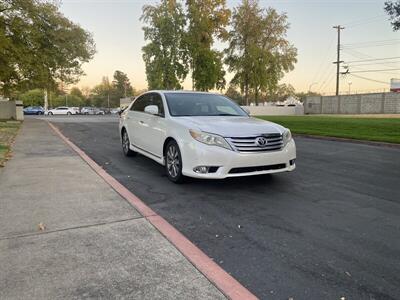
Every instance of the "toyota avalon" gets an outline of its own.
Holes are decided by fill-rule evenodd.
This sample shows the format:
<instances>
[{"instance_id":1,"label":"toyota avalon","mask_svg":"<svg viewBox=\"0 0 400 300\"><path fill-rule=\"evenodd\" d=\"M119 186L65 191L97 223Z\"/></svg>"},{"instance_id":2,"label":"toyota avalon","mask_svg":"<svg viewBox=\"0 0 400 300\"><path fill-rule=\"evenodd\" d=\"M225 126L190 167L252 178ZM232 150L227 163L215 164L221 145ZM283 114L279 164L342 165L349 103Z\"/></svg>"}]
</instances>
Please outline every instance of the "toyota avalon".
<instances>
[{"instance_id":1,"label":"toyota avalon","mask_svg":"<svg viewBox=\"0 0 400 300\"><path fill-rule=\"evenodd\" d=\"M126 156L133 156L139 153L148 157L165 166L166 174L170 180L177 183L183 181L185 176L200 178L219 179L230 177L245 176L291 171L295 170L296 148L290 130L274 123L254 118L248 115L246 111L234 102L225 96L213 93L184 91L149 91L139 96L122 112L119 127L123 151Z\"/></svg>"}]
</instances>

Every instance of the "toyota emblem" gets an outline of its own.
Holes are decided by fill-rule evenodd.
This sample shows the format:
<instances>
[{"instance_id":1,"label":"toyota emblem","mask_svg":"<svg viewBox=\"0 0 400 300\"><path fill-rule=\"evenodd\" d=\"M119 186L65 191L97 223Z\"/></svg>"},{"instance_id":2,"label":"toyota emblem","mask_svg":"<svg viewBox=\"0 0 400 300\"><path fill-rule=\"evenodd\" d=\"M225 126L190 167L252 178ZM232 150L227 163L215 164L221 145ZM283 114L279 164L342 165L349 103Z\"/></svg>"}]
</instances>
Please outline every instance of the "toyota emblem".
<instances>
[{"instance_id":1,"label":"toyota emblem","mask_svg":"<svg viewBox=\"0 0 400 300\"><path fill-rule=\"evenodd\" d=\"M267 140L265 137L257 137L255 143L256 141L256 143L259 147L263 147L267 146L268 141Z\"/></svg>"}]
</instances>

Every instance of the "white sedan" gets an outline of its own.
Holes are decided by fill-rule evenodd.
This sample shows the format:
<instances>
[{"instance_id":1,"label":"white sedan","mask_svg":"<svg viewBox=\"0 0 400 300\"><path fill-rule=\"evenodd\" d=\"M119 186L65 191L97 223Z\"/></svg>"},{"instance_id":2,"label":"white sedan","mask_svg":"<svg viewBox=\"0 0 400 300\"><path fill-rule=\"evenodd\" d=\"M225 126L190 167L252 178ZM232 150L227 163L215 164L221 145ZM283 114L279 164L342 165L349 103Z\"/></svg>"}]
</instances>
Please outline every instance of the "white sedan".
<instances>
[{"instance_id":1,"label":"white sedan","mask_svg":"<svg viewBox=\"0 0 400 300\"><path fill-rule=\"evenodd\" d=\"M200 178L219 179L230 177L244 176L291 171L295 170L296 148L290 130L274 123L250 117L243 109L231 100L223 95L201 92L171 91L149 91L136 98L121 115L119 127L123 151L126 156L132 156L139 152L165 166L166 174L170 180L177 183L183 181L185 176Z\"/></svg>"},{"instance_id":2,"label":"white sedan","mask_svg":"<svg viewBox=\"0 0 400 300\"><path fill-rule=\"evenodd\" d=\"M70 115L77 114L79 113L79 109L74 107L59 107L52 109L45 112L45 114L50 115Z\"/></svg>"}]
</instances>

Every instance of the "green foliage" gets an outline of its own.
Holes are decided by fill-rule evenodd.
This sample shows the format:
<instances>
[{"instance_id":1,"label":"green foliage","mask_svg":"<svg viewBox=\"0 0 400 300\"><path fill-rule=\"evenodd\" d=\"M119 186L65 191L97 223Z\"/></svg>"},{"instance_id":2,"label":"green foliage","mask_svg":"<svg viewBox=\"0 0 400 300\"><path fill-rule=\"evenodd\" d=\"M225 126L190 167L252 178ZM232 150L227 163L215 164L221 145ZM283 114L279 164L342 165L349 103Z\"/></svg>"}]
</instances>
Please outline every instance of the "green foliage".
<instances>
[{"instance_id":1,"label":"green foliage","mask_svg":"<svg viewBox=\"0 0 400 300\"><path fill-rule=\"evenodd\" d=\"M226 92L225 91L225 95L236 102L240 105L245 105L243 97L240 92L238 92L234 86L230 85Z\"/></svg>"},{"instance_id":2,"label":"green foliage","mask_svg":"<svg viewBox=\"0 0 400 300\"><path fill-rule=\"evenodd\" d=\"M384 8L387 13L390 17L392 26L394 31L396 31L400 29L400 0L396 0L398 1L386 1L385 4Z\"/></svg>"},{"instance_id":3,"label":"green foliage","mask_svg":"<svg viewBox=\"0 0 400 300\"><path fill-rule=\"evenodd\" d=\"M134 90L127 75L124 72L116 70L114 73L112 84L114 93L117 98L120 98L132 96L134 94Z\"/></svg>"},{"instance_id":4,"label":"green foliage","mask_svg":"<svg viewBox=\"0 0 400 300\"><path fill-rule=\"evenodd\" d=\"M285 127L289 128L293 133L313 135L339 137L346 138L394 143L400 144L400 133L398 129L400 126L400 118L383 118L359 117L337 116L260 116L259 118L278 123Z\"/></svg>"},{"instance_id":5,"label":"green foliage","mask_svg":"<svg viewBox=\"0 0 400 300\"><path fill-rule=\"evenodd\" d=\"M186 56L187 56L186 46L184 42L185 31L184 30L186 23L184 13L181 5L174 0L162 0L160 4L156 5L144 5L141 19L147 26L143 26L145 40L150 42L142 48L144 61L146 66L146 73L149 89L182 89L181 83L185 78L188 72L188 68Z\"/></svg>"},{"instance_id":6,"label":"green foliage","mask_svg":"<svg viewBox=\"0 0 400 300\"><path fill-rule=\"evenodd\" d=\"M252 93L257 104L261 93L274 94L278 88L278 82L283 77L285 72L293 70L297 54L297 49L286 40L286 33L289 27L286 14L278 14L276 10L271 8L265 9L261 9L256 0L243 0L242 4L234 9L231 23L232 29L229 33L229 45L226 51L227 57L225 61L229 68L234 74L231 84L238 86L245 95L245 101L248 102L249 96Z\"/></svg>"},{"instance_id":7,"label":"green foliage","mask_svg":"<svg viewBox=\"0 0 400 300\"><path fill-rule=\"evenodd\" d=\"M83 99L85 98L81 90L77 87L73 87L70 91L70 93L68 93L72 96L75 96L79 98Z\"/></svg>"},{"instance_id":8,"label":"green foliage","mask_svg":"<svg viewBox=\"0 0 400 300\"><path fill-rule=\"evenodd\" d=\"M0 91L7 96L13 96L13 92L17 89L24 90L34 87L40 87L48 90L55 89L60 81L68 84L76 82L83 73L81 66L92 58L95 52L95 46L91 34L85 31L78 25L70 21L60 13L58 7L53 2L30 0L3 0L0 5Z\"/></svg>"},{"instance_id":9,"label":"green foliage","mask_svg":"<svg viewBox=\"0 0 400 300\"><path fill-rule=\"evenodd\" d=\"M197 90L206 91L213 88L222 89L226 83L224 78L225 72L223 68L223 54L211 48L216 40L226 41L227 33L225 27L228 24L230 16L230 11L226 6L226 0L187 0L186 3L188 13L187 14L189 25L186 37L189 53L189 60L192 73L192 77L193 87Z\"/></svg>"},{"instance_id":10,"label":"green foliage","mask_svg":"<svg viewBox=\"0 0 400 300\"><path fill-rule=\"evenodd\" d=\"M278 101L283 101L289 97L291 96L295 96L296 94L295 90L293 86L289 84L280 84L269 94L267 94L267 100Z\"/></svg>"},{"instance_id":11,"label":"green foliage","mask_svg":"<svg viewBox=\"0 0 400 300\"><path fill-rule=\"evenodd\" d=\"M34 90L30 90L20 95L19 94L19 99L23 101L23 105L26 106L43 106L44 104L44 91L41 89L32 89Z\"/></svg>"},{"instance_id":12,"label":"green foliage","mask_svg":"<svg viewBox=\"0 0 400 300\"><path fill-rule=\"evenodd\" d=\"M64 94L66 95L59 95L55 97L52 103L53 108L54 107L61 106L78 107L81 107L85 105L84 99L78 96L69 94Z\"/></svg>"}]
</instances>

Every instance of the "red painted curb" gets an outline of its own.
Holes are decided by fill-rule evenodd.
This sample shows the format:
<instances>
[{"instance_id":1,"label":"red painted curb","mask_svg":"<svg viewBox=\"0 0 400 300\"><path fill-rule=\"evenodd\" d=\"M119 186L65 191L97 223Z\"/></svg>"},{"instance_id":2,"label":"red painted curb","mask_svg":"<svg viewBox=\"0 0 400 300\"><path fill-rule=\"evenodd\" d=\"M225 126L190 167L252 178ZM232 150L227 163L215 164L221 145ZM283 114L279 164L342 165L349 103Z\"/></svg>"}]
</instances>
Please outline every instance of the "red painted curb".
<instances>
[{"instance_id":1,"label":"red painted curb","mask_svg":"<svg viewBox=\"0 0 400 300\"><path fill-rule=\"evenodd\" d=\"M101 177L119 194L133 205L152 225L176 247L194 266L228 298L234 300L250 300L259 298L254 295L224 270L175 228L163 218L157 214L141 200L126 188L94 161L83 151L67 138L61 132L56 126L47 121L48 124L63 141L68 145Z\"/></svg>"}]
</instances>

